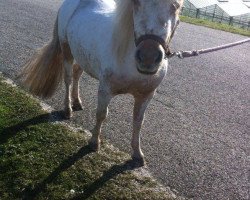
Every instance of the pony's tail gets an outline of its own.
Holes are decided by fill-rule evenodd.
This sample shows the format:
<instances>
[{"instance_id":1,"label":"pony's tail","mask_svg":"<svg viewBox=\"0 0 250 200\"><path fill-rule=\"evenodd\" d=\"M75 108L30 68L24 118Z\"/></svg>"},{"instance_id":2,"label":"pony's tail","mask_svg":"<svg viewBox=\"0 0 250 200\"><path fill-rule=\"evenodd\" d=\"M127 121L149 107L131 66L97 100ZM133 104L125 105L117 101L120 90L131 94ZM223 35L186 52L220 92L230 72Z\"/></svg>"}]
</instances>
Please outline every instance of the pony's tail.
<instances>
[{"instance_id":1,"label":"pony's tail","mask_svg":"<svg viewBox=\"0 0 250 200\"><path fill-rule=\"evenodd\" d=\"M58 20L57 18L54 29L53 38L50 42L36 52L36 53L24 66L22 71L20 75L23 85L33 94L43 98L48 98L52 96L57 88L62 79L63 75L63 66L62 51L60 45L58 34Z\"/></svg>"}]
</instances>

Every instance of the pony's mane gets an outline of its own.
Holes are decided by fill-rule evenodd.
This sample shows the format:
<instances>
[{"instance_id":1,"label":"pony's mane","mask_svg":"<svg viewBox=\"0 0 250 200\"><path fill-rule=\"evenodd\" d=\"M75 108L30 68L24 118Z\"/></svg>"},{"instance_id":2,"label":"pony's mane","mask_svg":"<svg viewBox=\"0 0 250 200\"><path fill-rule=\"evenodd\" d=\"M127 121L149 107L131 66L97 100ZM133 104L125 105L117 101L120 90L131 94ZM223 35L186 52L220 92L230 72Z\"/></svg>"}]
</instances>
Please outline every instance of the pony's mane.
<instances>
[{"instance_id":1,"label":"pony's mane","mask_svg":"<svg viewBox=\"0 0 250 200\"><path fill-rule=\"evenodd\" d=\"M134 37L133 12L132 8L133 4L131 0L116 0L116 9L113 36L113 51L116 56L118 61L121 62L123 57L127 52L127 50L131 42Z\"/></svg>"}]
</instances>

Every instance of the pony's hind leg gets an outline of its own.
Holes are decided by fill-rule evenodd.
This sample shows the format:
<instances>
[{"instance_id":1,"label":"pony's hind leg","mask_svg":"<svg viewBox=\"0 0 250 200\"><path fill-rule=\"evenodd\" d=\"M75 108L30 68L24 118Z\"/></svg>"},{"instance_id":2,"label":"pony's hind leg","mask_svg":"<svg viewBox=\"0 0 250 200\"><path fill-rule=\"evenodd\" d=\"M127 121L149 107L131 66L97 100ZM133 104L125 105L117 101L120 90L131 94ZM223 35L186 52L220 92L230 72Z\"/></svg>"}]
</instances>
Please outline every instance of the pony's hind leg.
<instances>
[{"instance_id":1,"label":"pony's hind leg","mask_svg":"<svg viewBox=\"0 0 250 200\"><path fill-rule=\"evenodd\" d=\"M64 73L65 91L65 95L64 106L65 106L64 110L64 114L66 119L70 119L72 116L71 99L70 91L72 82L72 75L73 75L72 71L73 57L71 53L69 45L66 43L64 43L60 46L62 47L63 59L63 64L65 73Z\"/></svg>"},{"instance_id":2,"label":"pony's hind leg","mask_svg":"<svg viewBox=\"0 0 250 200\"><path fill-rule=\"evenodd\" d=\"M79 64L75 63L73 66L73 81L72 98L73 102L72 104L72 108L75 112L76 111L84 109L82 108L82 104L81 100L79 96L79 80L83 72L83 70L80 66Z\"/></svg>"},{"instance_id":3,"label":"pony's hind leg","mask_svg":"<svg viewBox=\"0 0 250 200\"><path fill-rule=\"evenodd\" d=\"M64 74L65 90L65 94L64 107L65 105L64 111L64 115L66 119L70 119L72 116L71 99L70 92L72 81L72 65L66 61L64 61L65 75Z\"/></svg>"}]
</instances>

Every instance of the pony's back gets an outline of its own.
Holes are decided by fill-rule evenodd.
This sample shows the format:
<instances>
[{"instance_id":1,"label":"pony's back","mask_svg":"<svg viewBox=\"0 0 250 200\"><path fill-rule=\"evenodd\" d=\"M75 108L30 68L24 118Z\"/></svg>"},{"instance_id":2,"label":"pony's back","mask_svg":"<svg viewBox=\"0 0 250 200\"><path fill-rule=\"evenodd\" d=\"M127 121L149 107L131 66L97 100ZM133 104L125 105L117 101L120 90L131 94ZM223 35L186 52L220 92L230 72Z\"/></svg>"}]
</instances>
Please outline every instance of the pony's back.
<instances>
[{"instance_id":1,"label":"pony's back","mask_svg":"<svg viewBox=\"0 0 250 200\"><path fill-rule=\"evenodd\" d=\"M81 0L65 0L59 10L58 15L58 31L60 38L61 41L65 41L66 39L66 29L69 22L75 12L79 6L81 2ZM84 2L89 2L89 0L85 0Z\"/></svg>"}]
</instances>

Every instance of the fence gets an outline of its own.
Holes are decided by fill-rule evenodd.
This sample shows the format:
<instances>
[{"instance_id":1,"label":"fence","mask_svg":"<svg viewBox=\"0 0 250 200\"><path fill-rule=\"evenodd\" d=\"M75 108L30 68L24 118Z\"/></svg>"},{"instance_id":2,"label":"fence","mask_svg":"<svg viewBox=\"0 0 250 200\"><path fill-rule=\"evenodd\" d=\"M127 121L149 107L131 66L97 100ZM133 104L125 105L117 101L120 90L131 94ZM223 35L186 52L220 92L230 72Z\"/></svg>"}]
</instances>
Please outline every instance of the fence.
<instances>
[{"instance_id":1,"label":"fence","mask_svg":"<svg viewBox=\"0 0 250 200\"><path fill-rule=\"evenodd\" d=\"M225 16L225 14L223 12L219 14L216 13L214 8L214 12L209 12L199 9L195 9L183 7L182 10L181 14L185 16L187 16L195 18L199 18L213 21L215 22L228 24L234 26L236 26L243 29L250 30L250 21L248 20L244 20L244 17L235 17Z\"/></svg>"}]
</instances>

